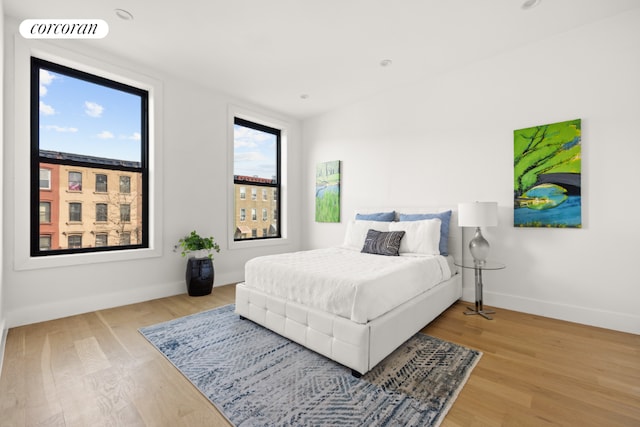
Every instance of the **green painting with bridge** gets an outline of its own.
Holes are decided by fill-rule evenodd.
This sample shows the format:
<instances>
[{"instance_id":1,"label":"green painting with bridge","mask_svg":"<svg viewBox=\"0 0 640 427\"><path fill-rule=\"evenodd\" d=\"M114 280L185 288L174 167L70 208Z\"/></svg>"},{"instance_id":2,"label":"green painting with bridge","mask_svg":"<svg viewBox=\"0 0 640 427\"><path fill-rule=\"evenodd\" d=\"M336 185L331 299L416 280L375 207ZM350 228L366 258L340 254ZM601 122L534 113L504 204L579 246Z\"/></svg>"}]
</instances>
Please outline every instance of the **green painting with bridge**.
<instances>
[{"instance_id":1,"label":"green painting with bridge","mask_svg":"<svg viewBox=\"0 0 640 427\"><path fill-rule=\"evenodd\" d=\"M532 127L514 131L514 226L527 227L582 228L581 209L581 118L568 121Z\"/></svg>"}]
</instances>

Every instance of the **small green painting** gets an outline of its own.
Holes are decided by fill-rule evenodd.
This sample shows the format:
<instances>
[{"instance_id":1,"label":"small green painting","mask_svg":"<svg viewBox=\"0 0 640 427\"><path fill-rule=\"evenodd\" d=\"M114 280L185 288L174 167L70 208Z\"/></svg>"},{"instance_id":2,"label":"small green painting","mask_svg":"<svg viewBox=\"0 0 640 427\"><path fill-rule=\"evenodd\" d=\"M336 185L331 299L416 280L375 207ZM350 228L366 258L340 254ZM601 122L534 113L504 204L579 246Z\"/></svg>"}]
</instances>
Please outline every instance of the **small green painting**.
<instances>
[{"instance_id":1,"label":"small green painting","mask_svg":"<svg viewBox=\"0 0 640 427\"><path fill-rule=\"evenodd\" d=\"M514 131L514 226L523 227L581 228L581 118L568 121L532 127Z\"/></svg>"},{"instance_id":2,"label":"small green painting","mask_svg":"<svg viewBox=\"0 0 640 427\"><path fill-rule=\"evenodd\" d=\"M317 164L316 169L315 199L316 201L315 218L316 222L340 222L340 161L330 161Z\"/></svg>"}]
</instances>

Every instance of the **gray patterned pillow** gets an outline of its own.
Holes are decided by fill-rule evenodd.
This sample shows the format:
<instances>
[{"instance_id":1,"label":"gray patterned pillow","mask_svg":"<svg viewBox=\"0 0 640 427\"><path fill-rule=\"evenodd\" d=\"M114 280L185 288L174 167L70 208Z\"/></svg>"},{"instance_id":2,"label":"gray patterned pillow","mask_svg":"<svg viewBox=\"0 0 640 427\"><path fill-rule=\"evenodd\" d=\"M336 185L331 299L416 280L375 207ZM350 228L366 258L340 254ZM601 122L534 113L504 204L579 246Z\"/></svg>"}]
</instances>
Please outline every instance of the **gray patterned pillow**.
<instances>
[{"instance_id":1,"label":"gray patterned pillow","mask_svg":"<svg viewBox=\"0 0 640 427\"><path fill-rule=\"evenodd\" d=\"M399 254L400 242L406 231L381 232L373 229L369 229L361 252L363 253L376 254L390 256L398 256Z\"/></svg>"}]
</instances>

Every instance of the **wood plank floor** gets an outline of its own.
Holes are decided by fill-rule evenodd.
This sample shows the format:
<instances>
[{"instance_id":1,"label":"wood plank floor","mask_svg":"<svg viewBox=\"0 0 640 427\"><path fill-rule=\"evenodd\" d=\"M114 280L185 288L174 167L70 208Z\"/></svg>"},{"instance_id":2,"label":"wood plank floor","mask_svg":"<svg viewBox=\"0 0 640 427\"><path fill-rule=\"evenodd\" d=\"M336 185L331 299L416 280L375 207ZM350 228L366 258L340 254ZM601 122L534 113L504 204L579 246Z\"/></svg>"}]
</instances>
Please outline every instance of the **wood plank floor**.
<instances>
[{"instance_id":1,"label":"wood plank floor","mask_svg":"<svg viewBox=\"0 0 640 427\"><path fill-rule=\"evenodd\" d=\"M3 371L0 380L0 426L229 426L223 416L162 356L136 330L141 327L234 302L234 285L215 287L211 296L193 298L182 295L11 329L8 333ZM640 426L640 336L616 332L499 309L493 321L462 314L465 304L457 303L424 329L425 333L480 350L485 353L444 421L442 426Z\"/></svg>"}]
</instances>

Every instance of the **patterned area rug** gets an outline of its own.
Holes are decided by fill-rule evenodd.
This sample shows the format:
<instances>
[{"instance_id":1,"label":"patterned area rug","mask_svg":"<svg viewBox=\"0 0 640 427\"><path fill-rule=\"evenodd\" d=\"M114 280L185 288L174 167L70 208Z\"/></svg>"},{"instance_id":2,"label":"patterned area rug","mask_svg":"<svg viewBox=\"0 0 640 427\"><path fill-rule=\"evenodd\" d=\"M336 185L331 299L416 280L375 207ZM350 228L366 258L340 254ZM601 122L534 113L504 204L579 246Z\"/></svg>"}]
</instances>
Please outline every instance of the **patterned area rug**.
<instances>
[{"instance_id":1,"label":"patterned area rug","mask_svg":"<svg viewBox=\"0 0 640 427\"><path fill-rule=\"evenodd\" d=\"M482 353L418 333L371 371L358 379L351 375L351 370L282 337L248 320L241 320L234 312L234 304L139 329L141 333L161 352L236 426L436 426L440 424Z\"/></svg>"}]
</instances>

